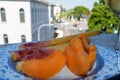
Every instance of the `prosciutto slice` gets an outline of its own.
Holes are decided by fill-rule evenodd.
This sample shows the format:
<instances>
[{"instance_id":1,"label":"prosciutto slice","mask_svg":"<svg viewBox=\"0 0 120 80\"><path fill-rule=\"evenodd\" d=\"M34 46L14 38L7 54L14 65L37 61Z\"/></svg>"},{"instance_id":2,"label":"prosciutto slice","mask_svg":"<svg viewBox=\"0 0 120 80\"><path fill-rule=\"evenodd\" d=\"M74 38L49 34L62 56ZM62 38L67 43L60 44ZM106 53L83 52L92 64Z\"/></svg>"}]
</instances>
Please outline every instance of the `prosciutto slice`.
<instances>
[{"instance_id":1,"label":"prosciutto slice","mask_svg":"<svg viewBox=\"0 0 120 80\"><path fill-rule=\"evenodd\" d=\"M32 47L30 48L31 47L20 50L14 51L9 51L10 54L13 61L18 61L23 60L34 59L32 58L37 59L40 58L38 59L44 58L48 56L56 50L54 49L48 49L43 47L39 48L34 48Z\"/></svg>"},{"instance_id":2,"label":"prosciutto slice","mask_svg":"<svg viewBox=\"0 0 120 80\"><path fill-rule=\"evenodd\" d=\"M23 44L22 43L19 47L19 49L29 48L30 47L38 48L42 47L49 46L50 42L51 41L40 41L38 42L31 42Z\"/></svg>"}]
</instances>

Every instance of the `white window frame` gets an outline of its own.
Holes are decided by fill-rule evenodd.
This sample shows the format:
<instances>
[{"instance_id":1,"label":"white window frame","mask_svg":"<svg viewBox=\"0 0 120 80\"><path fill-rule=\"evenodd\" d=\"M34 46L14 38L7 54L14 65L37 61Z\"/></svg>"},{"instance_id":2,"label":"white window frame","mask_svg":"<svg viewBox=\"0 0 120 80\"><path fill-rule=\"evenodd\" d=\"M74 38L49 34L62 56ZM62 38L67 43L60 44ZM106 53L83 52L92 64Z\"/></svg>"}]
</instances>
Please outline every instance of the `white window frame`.
<instances>
[{"instance_id":1,"label":"white window frame","mask_svg":"<svg viewBox=\"0 0 120 80\"><path fill-rule=\"evenodd\" d=\"M0 11L1 16L1 20L2 22L6 22L6 12L4 8L1 8Z\"/></svg>"},{"instance_id":2,"label":"white window frame","mask_svg":"<svg viewBox=\"0 0 120 80\"><path fill-rule=\"evenodd\" d=\"M3 34L3 36L4 44L8 44L9 43L8 39L8 35L7 34Z\"/></svg>"},{"instance_id":3,"label":"white window frame","mask_svg":"<svg viewBox=\"0 0 120 80\"><path fill-rule=\"evenodd\" d=\"M21 42L26 42L26 36L25 35L21 35Z\"/></svg>"},{"instance_id":4,"label":"white window frame","mask_svg":"<svg viewBox=\"0 0 120 80\"><path fill-rule=\"evenodd\" d=\"M23 8L20 8L19 13L20 17L20 21L21 23L25 23L25 12Z\"/></svg>"}]
</instances>

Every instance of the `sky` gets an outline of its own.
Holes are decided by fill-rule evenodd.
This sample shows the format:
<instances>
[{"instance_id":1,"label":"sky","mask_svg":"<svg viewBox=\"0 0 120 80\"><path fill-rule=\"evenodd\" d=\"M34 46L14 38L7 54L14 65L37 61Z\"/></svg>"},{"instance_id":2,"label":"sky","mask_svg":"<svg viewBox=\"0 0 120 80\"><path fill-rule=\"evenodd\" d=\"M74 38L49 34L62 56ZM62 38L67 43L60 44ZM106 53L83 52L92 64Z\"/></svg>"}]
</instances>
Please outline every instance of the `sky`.
<instances>
[{"instance_id":1,"label":"sky","mask_svg":"<svg viewBox=\"0 0 120 80\"><path fill-rule=\"evenodd\" d=\"M51 3L56 4L62 5L63 8L70 9L75 7L76 6L84 6L90 9L90 11L93 7L94 2L98 2L100 0L45 0Z\"/></svg>"}]
</instances>

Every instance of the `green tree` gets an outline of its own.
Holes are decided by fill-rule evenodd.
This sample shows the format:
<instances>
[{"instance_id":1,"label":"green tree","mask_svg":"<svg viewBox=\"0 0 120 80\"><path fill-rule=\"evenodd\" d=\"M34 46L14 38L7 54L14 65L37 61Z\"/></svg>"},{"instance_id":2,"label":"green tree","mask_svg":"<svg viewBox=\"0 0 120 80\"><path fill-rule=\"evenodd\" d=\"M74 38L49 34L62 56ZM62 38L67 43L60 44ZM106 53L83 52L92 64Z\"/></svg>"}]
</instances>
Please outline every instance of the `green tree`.
<instances>
[{"instance_id":1,"label":"green tree","mask_svg":"<svg viewBox=\"0 0 120 80\"><path fill-rule=\"evenodd\" d=\"M92 15L89 17L88 22L89 30L101 30L101 26L102 28L103 26L107 29L111 29L110 30L114 29L118 29L118 19L111 11L108 7L109 6L105 5L95 2L94 4L94 8L92 10Z\"/></svg>"},{"instance_id":2,"label":"green tree","mask_svg":"<svg viewBox=\"0 0 120 80\"><path fill-rule=\"evenodd\" d=\"M99 0L99 2L100 4L105 5L105 0Z\"/></svg>"},{"instance_id":3,"label":"green tree","mask_svg":"<svg viewBox=\"0 0 120 80\"><path fill-rule=\"evenodd\" d=\"M75 8L71 9L70 9L66 12L67 16L68 20L69 19L73 16L73 17L78 18L78 21L83 13L84 14L89 15L90 14L90 10L87 8L83 6L76 6Z\"/></svg>"},{"instance_id":4,"label":"green tree","mask_svg":"<svg viewBox=\"0 0 120 80\"><path fill-rule=\"evenodd\" d=\"M76 6L73 10L73 16L79 19L80 19L81 15L84 14L89 15L90 13L89 9L83 6Z\"/></svg>"},{"instance_id":5,"label":"green tree","mask_svg":"<svg viewBox=\"0 0 120 80\"><path fill-rule=\"evenodd\" d=\"M68 9L66 13L67 19L71 19L71 17L72 17L74 13L73 14L73 9L69 9L69 11Z\"/></svg>"}]
</instances>

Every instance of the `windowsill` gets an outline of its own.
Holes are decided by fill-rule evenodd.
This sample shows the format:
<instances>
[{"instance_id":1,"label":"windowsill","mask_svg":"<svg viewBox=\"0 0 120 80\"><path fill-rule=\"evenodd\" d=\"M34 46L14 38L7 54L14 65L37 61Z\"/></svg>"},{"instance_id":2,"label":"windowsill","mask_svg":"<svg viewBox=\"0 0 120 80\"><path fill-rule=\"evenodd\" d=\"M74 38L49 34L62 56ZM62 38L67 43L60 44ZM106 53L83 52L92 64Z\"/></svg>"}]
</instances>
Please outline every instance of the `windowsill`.
<instances>
[{"instance_id":1,"label":"windowsill","mask_svg":"<svg viewBox=\"0 0 120 80\"><path fill-rule=\"evenodd\" d=\"M26 23L24 22L19 22L22 23Z\"/></svg>"},{"instance_id":2,"label":"windowsill","mask_svg":"<svg viewBox=\"0 0 120 80\"><path fill-rule=\"evenodd\" d=\"M1 20L1 23L8 23L6 22L2 22Z\"/></svg>"},{"instance_id":3,"label":"windowsill","mask_svg":"<svg viewBox=\"0 0 120 80\"><path fill-rule=\"evenodd\" d=\"M25 24L25 22L20 22L20 24Z\"/></svg>"}]
</instances>

